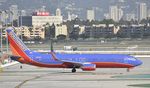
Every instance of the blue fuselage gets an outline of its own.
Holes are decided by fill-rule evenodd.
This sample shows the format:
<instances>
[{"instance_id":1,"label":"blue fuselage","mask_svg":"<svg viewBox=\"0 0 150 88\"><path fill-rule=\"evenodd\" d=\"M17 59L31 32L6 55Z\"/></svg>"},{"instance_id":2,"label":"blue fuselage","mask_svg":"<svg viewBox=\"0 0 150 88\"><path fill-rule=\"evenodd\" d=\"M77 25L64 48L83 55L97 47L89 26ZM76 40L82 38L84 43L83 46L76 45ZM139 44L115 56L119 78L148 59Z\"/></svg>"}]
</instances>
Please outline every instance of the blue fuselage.
<instances>
[{"instance_id":1,"label":"blue fuselage","mask_svg":"<svg viewBox=\"0 0 150 88\"><path fill-rule=\"evenodd\" d=\"M114 67L118 67L118 64L121 65L122 68L122 65L128 65L127 67L125 66L126 69L129 66L134 67L139 65L143 63L142 62L134 57L132 56L121 54L75 54L59 53L55 53L56 57L62 60L77 62L85 63L86 62L94 63L98 66L96 67L112 67L110 66ZM63 64L63 62L58 61L54 60L51 54L42 54L37 52L29 51L25 51L26 53L33 61L44 64L59 65Z\"/></svg>"}]
</instances>

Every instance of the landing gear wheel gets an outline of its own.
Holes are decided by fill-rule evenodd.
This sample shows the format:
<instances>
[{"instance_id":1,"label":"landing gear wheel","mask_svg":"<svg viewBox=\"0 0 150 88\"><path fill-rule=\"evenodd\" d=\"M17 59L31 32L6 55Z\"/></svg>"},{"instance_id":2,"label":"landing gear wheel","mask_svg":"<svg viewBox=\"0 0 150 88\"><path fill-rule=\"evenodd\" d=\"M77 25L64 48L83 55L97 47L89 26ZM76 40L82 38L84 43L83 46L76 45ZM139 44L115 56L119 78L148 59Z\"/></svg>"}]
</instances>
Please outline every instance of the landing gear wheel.
<instances>
[{"instance_id":1,"label":"landing gear wheel","mask_svg":"<svg viewBox=\"0 0 150 88\"><path fill-rule=\"evenodd\" d=\"M130 68L127 68L127 72L130 72Z\"/></svg>"},{"instance_id":2,"label":"landing gear wheel","mask_svg":"<svg viewBox=\"0 0 150 88\"><path fill-rule=\"evenodd\" d=\"M20 69L22 69L22 65L21 64Z\"/></svg>"},{"instance_id":3,"label":"landing gear wheel","mask_svg":"<svg viewBox=\"0 0 150 88\"><path fill-rule=\"evenodd\" d=\"M72 71L72 73L75 73L76 72L76 68L73 68Z\"/></svg>"}]
</instances>

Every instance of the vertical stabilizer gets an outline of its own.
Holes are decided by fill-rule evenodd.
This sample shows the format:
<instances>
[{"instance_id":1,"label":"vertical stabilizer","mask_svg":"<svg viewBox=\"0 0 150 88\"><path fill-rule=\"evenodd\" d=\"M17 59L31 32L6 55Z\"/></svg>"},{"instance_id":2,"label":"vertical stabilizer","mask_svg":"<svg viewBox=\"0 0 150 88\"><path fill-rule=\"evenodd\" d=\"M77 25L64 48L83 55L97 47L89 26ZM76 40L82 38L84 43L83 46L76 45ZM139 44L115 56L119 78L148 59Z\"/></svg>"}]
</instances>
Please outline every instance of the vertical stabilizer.
<instances>
[{"instance_id":1,"label":"vertical stabilizer","mask_svg":"<svg viewBox=\"0 0 150 88\"><path fill-rule=\"evenodd\" d=\"M13 55L19 55L21 49L21 51L29 50L25 44L23 43L21 39L18 38L20 37L16 37L18 36L14 33L13 28L7 28L6 30L8 39L10 46L11 52L12 50Z\"/></svg>"}]
</instances>

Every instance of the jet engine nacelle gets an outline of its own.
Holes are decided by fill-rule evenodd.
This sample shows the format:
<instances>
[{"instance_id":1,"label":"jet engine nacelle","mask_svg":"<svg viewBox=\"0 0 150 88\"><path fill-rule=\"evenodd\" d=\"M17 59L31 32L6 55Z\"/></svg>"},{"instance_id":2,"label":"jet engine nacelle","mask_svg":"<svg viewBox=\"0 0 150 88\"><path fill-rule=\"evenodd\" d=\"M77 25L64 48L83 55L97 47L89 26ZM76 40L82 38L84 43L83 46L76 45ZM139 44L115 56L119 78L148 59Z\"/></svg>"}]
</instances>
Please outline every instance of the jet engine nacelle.
<instances>
[{"instance_id":1,"label":"jet engine nacelle","mask_svg":"<svg viewBox=\"0 0 150 88\"><path fill-rule=\"evenodd\" d=\"M87 63L83 64L84 65L80 68L84 71L92 71L96 70L96 65L94 64Z\"/></svg>"}]
</instances>

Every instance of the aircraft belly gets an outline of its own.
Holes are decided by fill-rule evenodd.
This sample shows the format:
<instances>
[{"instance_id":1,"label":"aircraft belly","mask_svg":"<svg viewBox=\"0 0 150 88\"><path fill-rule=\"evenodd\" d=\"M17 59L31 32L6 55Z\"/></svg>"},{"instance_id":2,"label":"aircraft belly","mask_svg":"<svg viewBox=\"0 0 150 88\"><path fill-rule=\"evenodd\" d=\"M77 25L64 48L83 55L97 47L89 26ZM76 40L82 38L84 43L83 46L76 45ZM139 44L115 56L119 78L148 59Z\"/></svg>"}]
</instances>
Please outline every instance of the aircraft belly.
<instances>
[{"instance_id":1,"label":"aircraft belly","mask_svg":"<svg viewBox=\"0 0 150 88\"><path fill-rule=\"evenodd\" d=\"M135 67L132 65L123 63L111 62L94 62L92 63L97 65L95 66L98 68L126 68Z\"/></svg>"}]
</instances>

